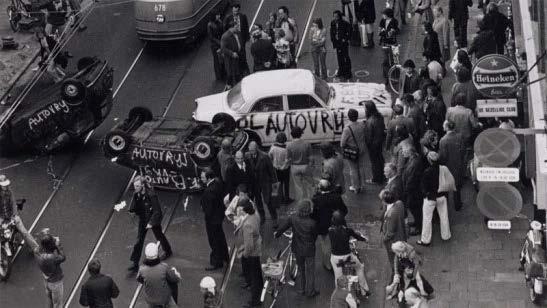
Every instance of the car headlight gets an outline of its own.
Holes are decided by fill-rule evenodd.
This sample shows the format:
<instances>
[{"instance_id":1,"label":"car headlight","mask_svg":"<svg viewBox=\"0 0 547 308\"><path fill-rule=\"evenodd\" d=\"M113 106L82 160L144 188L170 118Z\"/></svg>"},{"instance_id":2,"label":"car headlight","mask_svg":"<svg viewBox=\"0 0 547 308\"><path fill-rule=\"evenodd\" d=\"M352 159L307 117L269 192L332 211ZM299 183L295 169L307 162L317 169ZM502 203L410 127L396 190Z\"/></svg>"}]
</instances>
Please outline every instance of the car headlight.
<instances>
[{"instance_id":1,"label":"car headlight","mask_svg":"<svg viewBox=\"0 0 547 308\"><path fill-rule=\"evenodd\" d=\"M165 16L161 14L158 14L156 18L156 21L159 23L164 23L165 21Z\"/></svg>"}]
</instances>

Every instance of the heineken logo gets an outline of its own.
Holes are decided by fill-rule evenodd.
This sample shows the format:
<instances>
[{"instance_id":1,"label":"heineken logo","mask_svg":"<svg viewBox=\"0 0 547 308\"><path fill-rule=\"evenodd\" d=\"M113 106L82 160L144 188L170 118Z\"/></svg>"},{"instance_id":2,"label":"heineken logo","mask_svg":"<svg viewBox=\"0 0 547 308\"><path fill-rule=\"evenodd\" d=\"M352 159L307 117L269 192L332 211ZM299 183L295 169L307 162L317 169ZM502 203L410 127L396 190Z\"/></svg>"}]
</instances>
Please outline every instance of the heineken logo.
<instances>
[{"instance_id":1,"label":"heineken logo","mask_svg":"<svg viewBox=\"0 0 547 308\"><path fill-rule=\"evenodd\" d=\"M472 79L475 87L483 96L493 98L501 98L510 94L518 80L518 68L511 59L505 56L496 54L492 54L479 59L473 68L472 73Z\"/></svg>"}]
</instances>

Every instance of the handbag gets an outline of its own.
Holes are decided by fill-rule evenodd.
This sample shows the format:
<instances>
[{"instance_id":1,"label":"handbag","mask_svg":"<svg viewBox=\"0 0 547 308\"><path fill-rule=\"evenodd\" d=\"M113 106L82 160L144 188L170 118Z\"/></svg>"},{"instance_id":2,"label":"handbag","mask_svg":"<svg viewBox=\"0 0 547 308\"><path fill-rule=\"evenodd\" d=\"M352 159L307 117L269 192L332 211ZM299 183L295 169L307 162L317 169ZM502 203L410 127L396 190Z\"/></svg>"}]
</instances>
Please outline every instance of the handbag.
<instances>
[{"instance_id":1,"label":"handbag","mask_svg":"<svg viewBox=\"0 0 547 308\"><path fill-rule=\"evenodd\" d=\"M349 160L353 161L357 161L359 157L359 148L356 146L345 145L342 150L343 154L343 157ZM352 137L357 145L357 141L354 135L352 128L349 125L348 127L351 133Z\"/></svg>"},{"instance_id":2,"label":"handbag","mask_svg":"<svg viewBox=\"0 0 547 308\"><path fill-rule=\"evenodd\" d=\"M455 179L447 167L443 165L439 165L439 186L438 191L439 193L456 191Z\"/></svg>"}]
</instances>

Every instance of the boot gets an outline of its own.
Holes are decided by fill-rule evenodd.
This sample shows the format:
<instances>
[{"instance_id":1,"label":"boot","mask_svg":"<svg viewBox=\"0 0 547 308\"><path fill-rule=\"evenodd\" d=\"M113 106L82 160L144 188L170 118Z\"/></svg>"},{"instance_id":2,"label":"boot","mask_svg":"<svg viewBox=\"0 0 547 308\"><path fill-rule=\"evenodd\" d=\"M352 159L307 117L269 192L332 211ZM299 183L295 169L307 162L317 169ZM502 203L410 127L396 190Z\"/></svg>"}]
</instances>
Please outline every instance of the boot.
<instances>
[{"instance_id":1,"label":"boot","mask_svg":"<svg viewBox=\"0 0 547 308\"><path fill-rule=\"evenodd\" d=\"M374 43L374 38L373 40L374 33L367 33L367 39L368 43L366 48L374 48L375 44Z\"/></svg>"}]
</instances>

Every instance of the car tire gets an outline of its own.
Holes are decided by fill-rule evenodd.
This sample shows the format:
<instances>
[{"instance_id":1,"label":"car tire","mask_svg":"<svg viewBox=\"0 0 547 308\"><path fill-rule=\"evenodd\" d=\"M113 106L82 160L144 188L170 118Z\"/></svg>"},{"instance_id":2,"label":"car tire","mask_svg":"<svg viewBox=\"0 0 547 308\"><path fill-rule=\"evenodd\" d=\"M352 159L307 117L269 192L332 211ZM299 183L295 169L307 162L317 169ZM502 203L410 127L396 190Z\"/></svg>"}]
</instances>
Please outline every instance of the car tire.
<instances>
[{"instance_id":1,"label":"car tire","mask_svg":"<svg viewBox=\"0 0 547 308\"><path fill-rule=\"evenodd\" d=\"M153 115L149 108L143 107L133 107L129 112L128 117L129 121L132 121L137 120L142 123L147 122L153 120Z\"/></svg>"},{"instance_id":2,"label":"car tire","mask_svg":"<svg viewBox=\"0 0 547 308\"><path fill-rule=\"evenodd\" d=\"M212 124L216 126L219 125L221 126L218 131L219 132L225 134L233 132L236 128L236 122L234 118L230 115L226 113L219 113L214 116L212 120Z\"/></svg>"},{"instance_id":3,"label":"car tire","mask_svg":"<svg viewBox=\"0 0 547 308\"><path fill-rule=\"evenodd\" d=\"M126 152L128 148L131 143L131 138L126 132L119 130L114 130L110 132L105 136L105 150L109 155L113 156L117 156Z\"/></svg>"},{"instance_id":4,"label":"car tire","mask_svg":"<svg viewBox=\"0 0 547 308\"><path fill-rule=\"evenodd\" d=\"M218 149L216 146L214 141L208 137L202 136L198 136L192 144L192 154L193 158L197 165L201 166L209 164L213 162L217 155Z\"/></svg>"},{"instance_id":5,"label":"car tire","mask_svg":"<svg viewBox=\"0 0 547 308\"><path fill-rule=\"evenodd\" d=\"M74 79L68 79L63 82L61 89L61 95L64 101L71 106L77 106L81 105L85 96L86 88L82 82L78 80Z\"/></svg>"}]
</instances>

